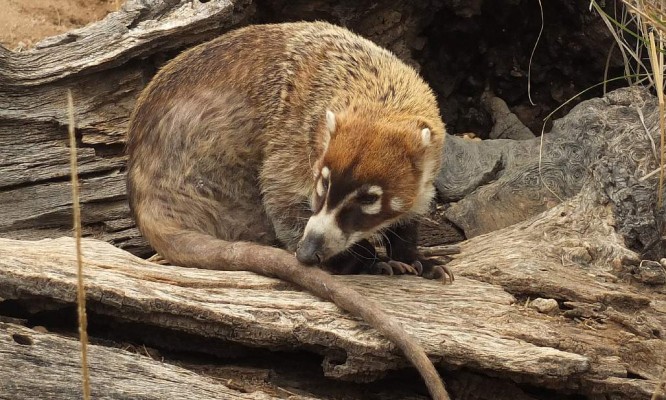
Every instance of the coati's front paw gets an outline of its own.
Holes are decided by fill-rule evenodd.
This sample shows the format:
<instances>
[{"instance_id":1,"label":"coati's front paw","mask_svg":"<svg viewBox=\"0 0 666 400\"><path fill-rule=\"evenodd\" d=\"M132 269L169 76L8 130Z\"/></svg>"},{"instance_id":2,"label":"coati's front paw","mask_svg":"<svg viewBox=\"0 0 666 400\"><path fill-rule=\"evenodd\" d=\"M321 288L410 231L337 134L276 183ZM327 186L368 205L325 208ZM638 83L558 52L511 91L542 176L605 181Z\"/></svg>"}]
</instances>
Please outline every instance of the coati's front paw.
<instances>
[{"instance_id":1,"label":"coati's front paw","mask_svg":"<svg viewBox=\"0 0 666 400\"><path fill-rule=\"evenodd\" d=\"M418 264L419 275L427 279L434 279L439 280L445 283L447 282L447 278L451 284L455 279L454 275L448 266L439 263L433 260L429 259L422 259L414 262L414 264Z\"/></svg>"},{"instance_id":2,"label":"coati's front paw","mask_svg":"<svg viewBox=\"0 0 666 400\"><path fill-rule=\"evenodd\" d=\"M368 274L381 275L419 275L419 269L413 263L412 265L398 261L392 260L385 261L379 261L369 266L364 272Z\"/></svg>"}]
</instances>

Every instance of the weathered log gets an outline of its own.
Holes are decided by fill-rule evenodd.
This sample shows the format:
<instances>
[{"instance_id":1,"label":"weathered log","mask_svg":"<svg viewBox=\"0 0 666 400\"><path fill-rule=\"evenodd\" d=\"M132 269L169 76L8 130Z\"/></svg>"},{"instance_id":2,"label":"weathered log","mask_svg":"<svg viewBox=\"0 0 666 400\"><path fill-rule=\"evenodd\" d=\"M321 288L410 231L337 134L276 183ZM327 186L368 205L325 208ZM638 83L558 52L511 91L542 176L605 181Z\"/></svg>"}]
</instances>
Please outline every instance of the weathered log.
<instances>
[{"instance_id":1,"label":"weathered log","mask_svg":"<svg viewBox=\"0 0 666 400\"><path fill-rule=\"evenodd\" d=\"M565 226L556 218L537 219L515 229L508 228L493 236L480 237L467 242L451 265L459 277L453 285L443 285L412 277L395 278L372 276L338 277L349 285L382 304L412 334L417 335L436 364L446 369L463 367L486 374L558 390L572 390L589 394L602 389L609 393L629 390L622 398L645 398L656 385L666 357L664 337L666 295L655 290L649 298L622 281L601 282L611 274L602 270L606 257L632 256L615 241L607 206L605 212L586 224L588 235L597 231L604 235L604 252L592 246L602 246L591 239L586 244L597 251L595 261L583 277L571 272L573 260L562 264L563 255L556 251L566 243L578 250L581 225ZM242 272L205 271L152 264L102 242L85 240L84 254L88 303L91 311L125 321L132 321L255 347L317 351L323 355L325 375L346 380L372 380L392 369L406 366L393 345L364 323L349 317L336 307L279 281ZM8 299L41 298L68 304L75 301L75 285L73 240L64 238L35 242L0 239L0 297ZM597 315L580 317L586 324L565 317L566 306L555 316L544 315L521 305L499 285L516 293L573 301L595 307ZM532 238L526 226L540 227L554 223L561 232L559 246L545 245L540 236ZM573 202L560 205L575 217L588 209ZM492 246L499 241L516 235L510 246ZM548 213L559 216L563 211L557 208Z\"/></svg>"},{"instance_id":2,"label":"weathered log","mask_svg":"<svg viewBox=\"0 0 666 400\"><path fill-rule=\"evenodd\" d=\"M82 217L85 235L101 238L140 254L148 254L151 250L134 227L125 198L123 144L127 122L136 97L158 67L165 52L178 50L213 37L224 31L246 22L254 9L250 0L220 0L203 3L186 0L171 2L130 0L124 4L122 10L108 15L103 21L40 42L35 49L23 52L10 52L0 46L0 198L0 209L7 210L0 215L0 235L18 238L58 237L68 233L71 219L71 200L67 188L69 177L67 138L66 91L72 88L79 138L79 162L82 179Z\"/></svg>"},{"instance_id":3,"label":"weathered log","mask_svg":"<svg viewBox=\"0 0 666 400\"><path fill-rule=\"evenodd\" d=\"M265 400L283 398L259 392L243 393L229 388L214 379L201 376L185 369L153 360L147 357L121 350L90 344L88 351L91 375L92 399L118 399L123 398L141 400L180 399L230 399ZM51 334L40 333L24 327L0 322L0 392L0 399L75 399L81 397L80 345L76 341ZM292 395L289 399L315 399L311 397Z\"/></svg>"},{"instance_id":4,"label":"weathered log","mask_svg":"<svg viewBox=\"0 0 666 400\"><path fill-rule=\"evenodd\" d=\"M603 98L586 101L578 105L566 116L554 122L552 130L541 138L525 140L501 140L472 141L450 136L444 154L444 165L437 182L439 194L446 201L457 201L444 214L463 230L467 237L472 237L517 223L546 210L578 193L596 163L602 158L617 167L611 173L615 175L622 169L632 177L594 176L600 185L611 186L621 184L614 179L632 179L623 183L627 190L613 189L621 195L633 197L616 203L616 219L629 248L658 259L666 255L659 233L662 218L656 215L656 186L658 175L641 180L659 166L655 145L659 140L657 100L646 91L639 88L615 90Z\"/></svg>"}]
</instances>

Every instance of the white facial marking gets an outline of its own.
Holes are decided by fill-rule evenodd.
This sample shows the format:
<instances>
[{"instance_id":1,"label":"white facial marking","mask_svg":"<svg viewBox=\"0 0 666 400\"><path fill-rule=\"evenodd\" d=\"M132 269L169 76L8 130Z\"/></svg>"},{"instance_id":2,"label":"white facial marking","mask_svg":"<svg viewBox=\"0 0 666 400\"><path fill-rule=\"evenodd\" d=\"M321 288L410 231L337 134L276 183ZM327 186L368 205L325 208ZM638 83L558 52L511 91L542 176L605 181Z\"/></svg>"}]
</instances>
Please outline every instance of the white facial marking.
<instances>
[{"instance_id":1,"label":"white facial marking","mask_svg":"<svg viewBox=\"0 0 666 400\"><path fill-rule=\"evenodd\" d=\"M330 169L327 167L323 167L321 171L322 178L327 179L330 177Z\"/></svg>"},{"instance_id":2,"label":"white facial marking","mask_svg":"<svg viewBox=\"0 0 666 400\"><path fill-rule=\"evenodd\" d=\"M367 193L374 195L381 196L383 193L382 187L374 185L369 188L368 187Z\"/></svg>"},{"instance_id":3,"label":"white facial marking","mask_svg":"<svg viewBox=\"0 0 666 400\"><path fill-rule=\"evenodd\" d=\"M317 181L316 187L316 191L317 193L320 197L324 195L324 187L322 182L322 178Z\"/></svg>"},{"instance_id":4,"label":"white facial marking","mask_svg":"<svg viewBox=\"0 0 666 400\"><path fill-rule=\"evenodd\" d=\"M361 206L361 210L364 214L373 215L380 213L382 208L381 199L382 198L378 198L373 204L369 205L363 205Z\"/></svg>"},{"instance_id":5,"label":"white facial marking","mask_svg":"<svg viewBox=\"0 0 666 400\"><path fill-rule=\"evenodd\" d=\"M361 210L364 214L373 215L380 213L382 209L382 199L383 189L379 186L371 186L367 191L368 194L377 196L377 200L371 204L361 204Z\"/></svg>"},{"instance_id":6,"label":"white facial marking","mask_svg":"<svg viewBox=\"0 0 666 400\"><path fill-rule=\"evenodd\" d=\"M340 207L329 211L327 205L324 205L324 208L318 213L310 217L303 233L303 238L311 234L324 236L324 243L323 253L324 259L327 259L334 255L339 253L346 249L347 241L344 234L337 224L336 217Z\"/></svg>"},{"instance_id":7,"label":"white facial marking","mask_svg":"<svg viewBox=\"0 0 666 400\"><path fill-rule=\"evenodd\" d=\"M392 210L396 211L400 211L403 209L404 205L404 203L402 199L398 197L393 197L390 201L390 206Z\"/></svg>"},{"instance_id":8,"label":"white facial marking","mask_svg":"<svg viewBox=\"0 0 666 400\"><path fill-rule=\"evenodd\" d=\"M326 110L326 125L328 130L330 134L334 134L336 127L336 123L335 114L330 110Z\"/></svg>"},{"instance_id":9,"label":"white facial marking","mask_svg":"<svg viewBox=\"0 0 666 400\"><path fill-rule=\"evenodd\" d=\"M421 132L421 137L422 143L424 146L428 146L430 144L431 140L431 132L429 128L423 128Z\"/></svg>"}]
</instances>

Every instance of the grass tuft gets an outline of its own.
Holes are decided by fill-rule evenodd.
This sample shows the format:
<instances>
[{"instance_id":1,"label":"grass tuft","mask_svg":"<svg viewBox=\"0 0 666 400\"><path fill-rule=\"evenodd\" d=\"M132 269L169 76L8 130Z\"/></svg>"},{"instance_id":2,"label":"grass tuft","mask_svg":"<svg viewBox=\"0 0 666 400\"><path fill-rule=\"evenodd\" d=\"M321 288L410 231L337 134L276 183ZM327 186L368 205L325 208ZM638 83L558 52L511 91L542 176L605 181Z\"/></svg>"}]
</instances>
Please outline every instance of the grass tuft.
<instances>
[{"instance_id":1,"label":"grass tuft","mask_svg":"<svg viewBox=\"0 0 666 400\"><path fill-rule=\"evenodd\" d=\"M595 0L591 0L590 7L596 10L612 34L623 58L625 70L625 77L629 83L635 85L639 84L654 89L658 98L659 109L660 148L658 160L660 165L659 170L659 184L657 206L661 210L663 202L665 142L666 128L666 106L664 96L664 58L666 31L666 0L622 0L620 4L624 6L619 9L615 8L614 17L604 10Z\"/></svg>"}]
</instances>

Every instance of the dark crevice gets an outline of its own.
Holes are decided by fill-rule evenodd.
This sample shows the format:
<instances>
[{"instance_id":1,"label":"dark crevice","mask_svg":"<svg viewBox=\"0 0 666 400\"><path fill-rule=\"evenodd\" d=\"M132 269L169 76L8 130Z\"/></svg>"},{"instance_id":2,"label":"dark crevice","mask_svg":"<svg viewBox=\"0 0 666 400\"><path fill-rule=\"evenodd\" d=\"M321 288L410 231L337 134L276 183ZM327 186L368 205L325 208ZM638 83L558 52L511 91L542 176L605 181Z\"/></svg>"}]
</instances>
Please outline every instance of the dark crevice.
<instances>
[{"instance_id":1,"label":"dark crevice","mask_svg":"<svg viewBox=\"0 0 666 400\"><path fill-rule=\"evenodd\" d=\"M422 51L415 51L415 57L422 66L422 74L431 84L438 95L443 115L451 133L473 132L485 139L492 128L492 121L482 105L481 96L487 88L506 102L509 107L532 132L540 133L544 117L570 98L576 99L557 112L555 118L561 117L580 101L603 95L603 88L599 86L580 96L575 95L604 80L604 70L607 55L614 41L597 13L589 10L589 1L554 1L542 2L545 22L544 30L531 63L530 56L541 26L539 2L525 0L482 1L478 14L470 16L457 15L452 9L446 6L437 12L425 31L426 43ZM623 76L623 65L619 53L615 52L610 64L609 77ZM536 105L531 105L528 96L528 71L531 72L531 95ZM626 81L617 81L608 84L608 90L626 85Z\"/></svg>"},{"instance_id":2,"label":"dark crevice","mask_svg":"<svg viewBox=\"0 0 666 400\"><path fill-rule=\"evenodd\" d=\"M103 143L99 143L91 144L79 142L77 145L78 148L91 148L95 150L95 156L101 158L116 158L120 156L124 155L125 143L113 143L109 144Z\"/></svg>"},{"instance_id":3,"label":"dark crevice","mask_svg":"<svg viewBox=\"0 0 666 400\"><path fill-rule=\"evenodd\" d=\"M21 345L31 345L33 344L32 340L29 336L18 334L12 334L12 339L17 343Z\"/></svg>"},{"instance_id":4,"label":"dark crevice","mask_svg":"<svg viewBox=\"0 0 666 400\"><path fill-rule=\"evenodd\" d=\"M70 182L71 180L69 175L67 176L55 177L41 180L37 180L10 185L0 186L0 191L7 192L14 190L18 190L35 186L53 184L57 183ZM119 169L114 167L114 168L105 169L87 172L79 173L79 180L98 178L104 177L118 173Z\"/></svg>"},{"instance_id":5,"label":"dark crevice","mask_svg":"<svg viewBox=\"0 0 666 400\"><path fill-rule=\"evenodd\" d=\"M631 379L648 380L651 378L646 377L630 371L627 371L627 375L626 378Z\"/></svg>"}]
</instances>

